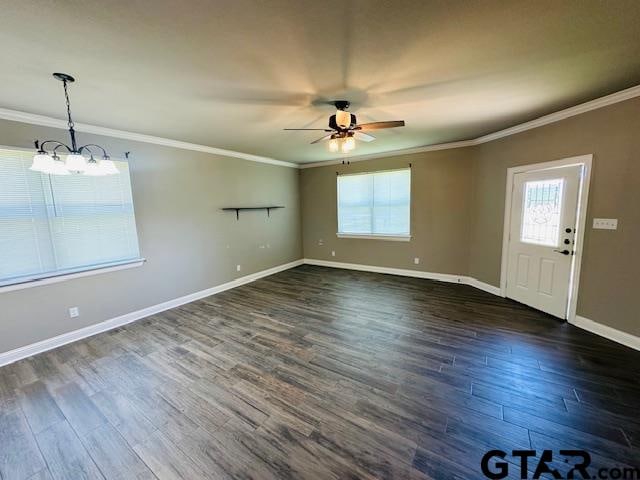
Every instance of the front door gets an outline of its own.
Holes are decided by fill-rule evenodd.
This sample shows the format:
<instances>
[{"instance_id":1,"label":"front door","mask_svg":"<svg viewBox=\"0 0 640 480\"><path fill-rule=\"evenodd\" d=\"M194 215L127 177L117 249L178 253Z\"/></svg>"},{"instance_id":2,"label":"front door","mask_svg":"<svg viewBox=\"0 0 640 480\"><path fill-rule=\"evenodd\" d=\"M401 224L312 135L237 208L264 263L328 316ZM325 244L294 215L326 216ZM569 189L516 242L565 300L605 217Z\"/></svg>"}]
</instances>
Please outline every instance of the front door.
<instances>
[{"instance_id":1,"label":"front door","mask_svg":"<svg viewBox=\"0 0 640 480\"><path fill-rule=\"evenodd\" d=\"M561 318L567 318L567 308L572 269L577 219L577 208L582 169L580 165L533 171L514 174L514 180L512 192L506 294L512 299Z\"/></svg>"}]
</instances>

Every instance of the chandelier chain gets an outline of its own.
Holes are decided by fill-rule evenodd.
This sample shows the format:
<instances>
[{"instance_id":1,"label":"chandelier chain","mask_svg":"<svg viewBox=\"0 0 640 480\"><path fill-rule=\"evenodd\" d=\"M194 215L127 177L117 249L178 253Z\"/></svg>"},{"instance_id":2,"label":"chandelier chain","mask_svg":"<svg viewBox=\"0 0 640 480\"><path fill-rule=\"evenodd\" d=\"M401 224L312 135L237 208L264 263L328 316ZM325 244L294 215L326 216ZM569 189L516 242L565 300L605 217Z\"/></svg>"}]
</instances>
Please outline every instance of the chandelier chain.
<instances>
[{"instance_id":1,"label":"chandelier chain","mask_svg":"<svg viewBox=\"0 0 640 480\"><path fill-rule=\"evenodd\" d=\"M71 116L70 103L70 102L67 85L67 81L63 81L64 93L65 93L66 105L68 117L68 127L71 129L75 128L74 127L74 123Z\"/></svg>"}]
</instances>

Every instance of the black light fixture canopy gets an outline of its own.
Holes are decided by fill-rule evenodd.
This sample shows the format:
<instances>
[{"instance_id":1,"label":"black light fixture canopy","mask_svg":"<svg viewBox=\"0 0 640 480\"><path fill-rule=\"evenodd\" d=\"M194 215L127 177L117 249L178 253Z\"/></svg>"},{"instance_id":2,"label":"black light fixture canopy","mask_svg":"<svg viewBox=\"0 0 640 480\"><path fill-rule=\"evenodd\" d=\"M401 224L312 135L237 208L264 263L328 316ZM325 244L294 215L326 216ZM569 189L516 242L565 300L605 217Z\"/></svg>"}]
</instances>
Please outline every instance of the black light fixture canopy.
<instances>
[{"instance_id":1,"label":"black light fixture canopy","mask_svg":"<svg viewBox=\"0 0 640 480\"><path fill-rule=\"evenodd\" d=\"M53 73L53 77L59 80L64 82L71 83L75 82L75 78L70 75L69 74L56 72L57 73Z\"/></svg>"}]
</instances>

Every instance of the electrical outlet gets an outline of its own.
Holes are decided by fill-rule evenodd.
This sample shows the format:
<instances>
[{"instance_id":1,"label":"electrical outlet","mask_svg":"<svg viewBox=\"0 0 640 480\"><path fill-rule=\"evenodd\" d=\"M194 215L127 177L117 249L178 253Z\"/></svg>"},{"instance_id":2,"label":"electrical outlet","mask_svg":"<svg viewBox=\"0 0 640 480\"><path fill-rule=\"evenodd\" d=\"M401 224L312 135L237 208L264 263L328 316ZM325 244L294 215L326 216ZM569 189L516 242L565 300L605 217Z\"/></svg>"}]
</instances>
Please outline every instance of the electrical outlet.
<instances>
[{"instance_id":1,"label":"electrical outlet","mask_svg":"<svg viewBox=\"0 0 640 480\"><path fill-rule=\"evenodd\" d=\"M241 265L237 265L236 268L236 269L239 273L241 270Z\"/></svg>"},{"instance_id":2,"label":"electrical outlet","mask_svg":"<svg viewBox=\"0 0 640 480\"><path fill-rule=\"evenodd\" d=\"M416 265L420 263L420 259L419 257L415 257L414 260L414 264L416 264Z\"/></svg>"},{"instance_id":3,"label":"electrical outlet","mask_svg":"<svg viewBox=\"0 0 640 480\"><path fill-rule=\"evenodd\" d=\"M79 308L77 307L73 307L69 308L69 316L70 318L74 318L79 316Z\"/></svg>"},{"instance_id":4,"label":"electrical outlet","mask_svg":"<svg viewBox=\"0 0 640 480\"><path fill-rule=\"evenodd\" d=\"M335 251L332 250L331 253L332 256L335 257Z\"/></svg>"},{"instance_id":5,"label":"electrical outlet","mask_svg":"<svg viewBox=\"0 0 640 480\"><path fill-rule=\"evenodd\" d=\"M319 239L318 241L318 245L321 246L325 245L324 244L323 239Z\"/></svg>"},{"instance_id":6,"label":"electrical outlet","mask_svg":"<svg viewBox=\"0 0 640 480\"><path fill-rule=\"evenodd\" d=\"M593 218L593 228L596 229L617 230L617 219L597 218Z\"/></svg>"}]
</instances>

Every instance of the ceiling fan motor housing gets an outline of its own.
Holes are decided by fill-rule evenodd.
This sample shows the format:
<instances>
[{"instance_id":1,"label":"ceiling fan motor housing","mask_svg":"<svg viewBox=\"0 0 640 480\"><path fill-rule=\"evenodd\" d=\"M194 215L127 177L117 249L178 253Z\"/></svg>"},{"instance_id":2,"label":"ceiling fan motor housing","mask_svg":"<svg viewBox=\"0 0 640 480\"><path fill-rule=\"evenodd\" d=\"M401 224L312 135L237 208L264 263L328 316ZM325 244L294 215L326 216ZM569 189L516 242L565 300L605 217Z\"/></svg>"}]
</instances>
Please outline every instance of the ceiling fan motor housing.
<instances>
[{"instance_id":1,"label":"ceiling fan motor housing","mask_svg":"<svg viewBox=\"0 0 640 480\"><path fill-rule=\"evenodd\" d=\"M338 131L351 129L357 125L357 119L355 115L345 111L338 111L336 114L331 116L329 120L329 126L330 128Z\"/></svg>"},{"instance_id":2,"label":"ceiling fan motor housing","mask_svg":"<svg viewBox=\"0 0 640 480\"><path fill-rule=\"evenodd\" d=\"M347 129L356 124L352 114L346 111L350 106L350 102L345 100L337 100L333 102L333 103L337 110L335 117L335 121L336 125L342 129Z\"/></svg>"}]
</instances>

